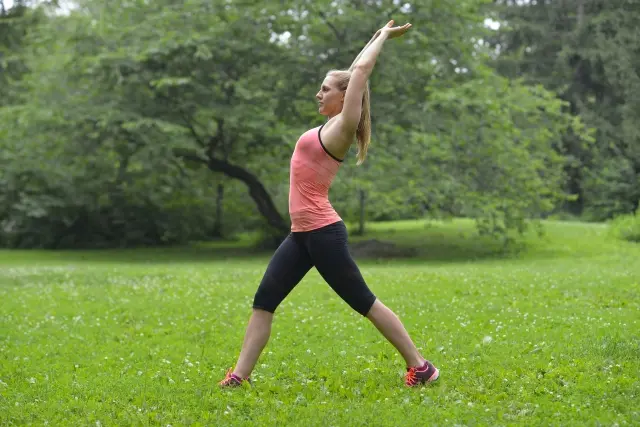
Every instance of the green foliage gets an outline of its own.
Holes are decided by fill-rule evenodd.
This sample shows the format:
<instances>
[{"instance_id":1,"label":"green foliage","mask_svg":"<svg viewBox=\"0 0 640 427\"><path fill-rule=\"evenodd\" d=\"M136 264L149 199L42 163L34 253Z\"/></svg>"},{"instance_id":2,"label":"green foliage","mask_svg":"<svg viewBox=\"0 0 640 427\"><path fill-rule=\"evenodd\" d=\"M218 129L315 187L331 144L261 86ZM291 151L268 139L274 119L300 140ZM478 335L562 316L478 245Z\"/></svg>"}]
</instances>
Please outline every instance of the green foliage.
<instances>
[{"instance_id":1,"label":"green foliage","mask_svg":"<svg viewBox=\"0 0 640 427\"><path fill-rule=\"evenodd\" d=\"M47 247L125 245L172 243L208 237L214 222L216 181L223 179L221 175L213 176L172 154L175 148L184 147L205 151L198 144L210 138L206 133L221 127L222 120L207 124L210 130L198 128L188 120L210 116L218 109L230 113L216 97L216 87L203 91L214 81L225 81L222 77L201 72L193 78L170 75L188 68L191 59L202 72L216 66L211 57L199 53L190 59L195 33L184 39L162 37L148 44L161 21L171 28L182 15L189 16L190 10L177 9L170 15L149 5L151 15L145 20L139 5L113 9L112 15L87 3L85 12L101 14L101 21L91 20L84 14L53 18L32 35L30 53L26 58L33 72L22 82L26 90L23 106L3 111L5 119L18 125L4 134L7 160L23 159L2 172L7 184L2 244L12 246L38 246ZM216 13L208 16L193 13L203 31L216 23ZM216 149L230 160L243 154L230 153L227 145L237 141L228 136ZM223 230L242 229L231 208ZM232 126L246 126L248 122L234 124L227 119L225 133L238 136ZM250 100L232 100L235 108L246 109ZM238 199L227 193L225 204L236 207ZM251 208L240 215L244 221L252 217ZM200 41L204 46L213 44L211 37ZM25 195L25 179L33 184ZM78 48L70 53L65 46L72 44Z\"/></svg>"},{"instance_id":2,"label":"green foliage","mask_svg":"<svg viewBox=\"0 0 640 427\"><path fill-rule=\"evenodd\" d=\"M552 146L567 129L580 133L555 99L542 89L503 79L486 66L486 53L472 42L486 34L480 9L487 1L436 2L398 6L390 0L363 7L360 1L330 2L292 1L286 9L274 2L193 1L178 6L168 2L103 2L84 0L68 15L52 15L31 29L19 57L29 71L14 87L21 97L0 112L4 122L16 124L0 133L3 161L9 165L1 171L0 245L10 246L114 246L177 242L205 238L220 225L215 216L222 212L224 235L258 226L280 235L287 230L288 161L298 135L321 122L313 98L326 71L333 68L347 68L372 34L383 24L379 17L392 15L398 22L409 20L414 26L408 37L387 43L371 80L372 95L373 143L367 163L358 169L349 157L332 190L332 201L348 221L361 214L359 194L364 196L367 219L468 216L478 220L481 230L503 237L524 229L527 219L542 217L562 201L562 160L555 153ZM231 189L218 205L217 183Z\"/></svg>"},{"instance_id":3,"label":"green foliage","mask_svg":"<svg viewBox=\"0 0 640 427\"><path fill-rule=\"evenodd\" d=\"M425 160L439 170L436 175L442 176L444 171L449 172L449 189L445 207L460 215L478 219L481 230L503 236L510 230L523 231L527 219L535 219L552 210L563 198L562 186L564 177L561 170L564 160L553 150L554 138L573 124L562 112L562 103L551 94L540 87L530 87L496 76L492 71L479 69L475 79L437 94L431 102L431 121L437 128L437 138L428 138L427 145L436 145L435 155L428 151Z\"/></svg>"},{"instance_id":4,"label":"green foliage","mask_svg":"<svg viewBox=\"0 0 640 427\"><path fill-rule=\"evenodd\" d=\"M631 212L637 207L640 200L640 175L636 174L630 160L623 157L606 157L598 162L599 169L595 170L591 169L584 172L584 188L588 190L589 198L584 214L587 219L601 221Z\"/></svg>"},{"instance_id":5,"label":"green foliage","mask_svg":"<svg viewBox=\"0 0 640 427\"><path fill-rule=\"evenodd\" d=\"M39 10L32 14L25 1L16 0L10 10L3 7L0 10L0 107L14 103L18 98L19 94L15 86L27 71L28 71L21 55L25 46L25 39L30 30L39 24L45 17Z\"/></svg>"},{"instance_id":6,"label":"green foliage","mask_svg":"<svg viewBox=\"0 0 640 427\"><path fill-rule=\"evenodd\" d=\"M461 216L477 219L480 231L509 240L511 231L524 232L529 220L543 217L568 197L563 191L564 175L562 170L565 160L554 148L559 135L570 129L578 135L583 132L578 121L573 120L562 111L564 104L544 88L527 86L518 81L500 77L487 68L477 65L471 77L448 88L433 89L421 112L423 119L411 129L404 129L391 123L381 124L377 131L390 139L382 148L373 149L370 168L355 172L357 184L369 191L368 215L380 219L432 216L438 218ZM355 222L357 208L355 200L351 200L348 218ZM386 172L399 165L404 168L401 174Z\"/></svg>"},{"instance_id":7,"label":"green foliage","mask_svg":"<svg viewBox=\"0 0 640 427\"><path fill-rule=\"evenodd\" d=\"M566 2L542 0L535 2L496 2L491 11L502 24L501 30L489 39L501 52L495 62L498 69L508 77L524 77L527 82L541 83L547 88L556 92L569 103L571 114L579 115L587 126L594 129L595 144L584 144L571 133L564 134L564 144L558 149L568 160L566 167L569 178L566 190L578 196L574 209L592 219L603 220L619 214L632 212L640 201L638 186L640 178L640 129L637 124L637 118L640 113L640 79L636 65L640 60L640 31L636 23L639 1L614 2L603 0Z\"/></svg>"},{"instance_id":8,"label":"green foliage","mask_svg":"<svg viewBox=\"0 0 640 427\"><path fill-rule=\"evenodd\" d=\"M610 223L610 228L613 235L621 239L633 242L640 242L640 208L638 208L634 214L621 215L614 218Z\"/></svg>"}]
</instances>

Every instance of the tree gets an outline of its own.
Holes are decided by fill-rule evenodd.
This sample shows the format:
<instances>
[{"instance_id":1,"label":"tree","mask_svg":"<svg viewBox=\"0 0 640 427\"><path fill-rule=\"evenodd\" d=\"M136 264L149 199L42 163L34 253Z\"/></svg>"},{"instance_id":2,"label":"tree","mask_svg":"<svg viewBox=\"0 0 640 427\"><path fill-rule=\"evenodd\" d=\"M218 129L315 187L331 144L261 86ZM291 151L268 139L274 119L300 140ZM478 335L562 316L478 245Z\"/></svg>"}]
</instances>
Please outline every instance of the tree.
<instances>
[{"instance_id":1,"label":"tree","mask_svg":"<svg viewBox=\"0 0 640 427\"><path fill-rule=\"evenodd\" d=\"M27 14L28 8L25 1L16 1L12 8L6 8L4 2L0 1L0 106L8 105L16 101L16 94L11 90L11 83L20 79L26 71L25 67L20 58L19 54L22 48L25 35L29 28L36 25L40 16L37 14Z\"/></svg>"},{"instance_id":2,"label":"tree","mask_svg":"<svg viewBox=\"0 0 640 427\"><path fill-rule=\"evenodd\" d=\"M485 66L486 52L472 42L485 33L480 12L483 0L403 4L391 1L290 2L285 10L278 2L195 1L177 6L167 1L101 2L86 0L67 16L52 16L29 37L24 59L30 71L21 84L21 104L0 110L3 119L17 124L2 131L3 161L12 163L1 174L5 186L0 192L5 246L126 245L184 241L206 235L201 229L214 230L218 182L244 182L257 209L236 216L236 221L258 218L279 240L289 227L284 217L288 187L288 162L298 134L320 122L313 96L330 68L347 68L379 25L380 16L392 16L399 22L410 20L415 28L406 38L386 46L372 79L373 143L369 159L362 168L347 160L331 195L339 210L363 212L377 219L434 215L475 217L483 230L505 236L508 230L522 229L526 218L542 217L561 196L558 161L549 145L573 123L559 111L560 104L543 89L504 79ZM212 172L213 185L203 180L202 168Z\"/></svg>"},{"instance_id":3,"label":"tree","mask_svg":"<svg viewBox=\"0 0 640 427\"><path fill-rule=\"evenodd\" d=\"M507 77L523 76L527 82L542 84L568 102L569 112L580 116L587 125L595 130L595 144L587 145L570 133L565 135L561 152L566 156L570 179L568 190L579 196L572 208L575 213L585 213L595 219L604 219L622 213L635 211L640 201L640 132L635 120L640 110L637 94L640 90L640 82L637 69L639 32L635 20L640 3L636 0L624 2L597 0L554 1L539 0L535 2L495 1L494 15L503 25L491 42L500 52L495 65Z\"/></svg>"}]
</instances>

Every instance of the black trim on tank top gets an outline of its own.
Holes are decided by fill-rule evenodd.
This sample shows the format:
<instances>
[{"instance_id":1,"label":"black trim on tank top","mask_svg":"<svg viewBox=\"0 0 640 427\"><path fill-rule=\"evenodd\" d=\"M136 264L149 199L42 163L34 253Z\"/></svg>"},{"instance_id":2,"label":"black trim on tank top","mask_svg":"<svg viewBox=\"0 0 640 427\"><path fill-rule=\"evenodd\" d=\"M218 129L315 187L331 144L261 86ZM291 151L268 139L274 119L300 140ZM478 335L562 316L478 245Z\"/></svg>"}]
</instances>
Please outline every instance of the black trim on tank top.
<instances>
[{"instance_id":1,"label":"black trim on tank top","mask_svg":"<svg viewBox=\"0 0 640 427\"><path fill-rule=\"evenodd\" d=\"M318 131L318 137L320 144L325 152L331 157L335 160L339 162L343 162L344 159L340 159L335 156L328 151L324 145L322 141L321 134L320 135L321 130L324 126L327 123L325 123L321 125Z\"/></svg>"}]
</instances>

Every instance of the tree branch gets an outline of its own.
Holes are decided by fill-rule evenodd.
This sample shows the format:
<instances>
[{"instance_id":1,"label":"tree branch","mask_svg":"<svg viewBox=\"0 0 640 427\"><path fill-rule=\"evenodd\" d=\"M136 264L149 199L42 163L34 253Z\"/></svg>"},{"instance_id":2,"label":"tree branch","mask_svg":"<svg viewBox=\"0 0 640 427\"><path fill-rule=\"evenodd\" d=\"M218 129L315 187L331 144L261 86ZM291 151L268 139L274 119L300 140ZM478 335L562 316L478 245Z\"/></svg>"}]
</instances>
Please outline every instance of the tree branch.
<instances>
[{"instance_id":1,"label":"tree branch","mask_svg":"<svg viewBox=\"0 0 640 427\"><path fill-rule=\"evenodd\" d=\"M225 160L227 160L229 156L230 147L228 147L226 135L224 131L224 119L217 119L218 129L218 142L221 142L222 150ZM235 84L229 84L225 89L226 101L228 105L232 105L232 98L235 93Z\"/></svg>"},{"instance_id":2,"label":"tree branch","mask_svg":"<svg viewBox=\"0 0 640 427\"><path fill-rule=\"evenodd\" d=\"M224 120L217 117L216 122L217 126L217 130L216 135L212 135L209 139L207 145L207 154L210 159L214 158L216 149L219 145L222 140L223 144L223 152L224 150L224 142L222 139L224 136L224 129L223 131L224 124Z\"/></svg>"},{"instance_id":3,"label":"tree branch","mask_svg":"<svg viewBox=\"0 0 640 427\"><path fill-rule=\"evenodd\" d=\"M227 145L226 135L224 129L224 120L220 119L217 119L218 127L218 136L219 140L221 143L221 147L223 155L225 160L227 160L229 156L229 147Z\"/></svg>"},{"instance_id":4,"label":"tree branch","mask_svg":"<svg viewBox=\"0 0 640 427\"><path fill-rule=\"evenodd\" d=\"M201 157L194 151L181 148L174 148L173 151L174 156L190 161L207 165L209 161L205 158Z\"/></svg>"},{"instance_id":5,"label":"tree branch","mask_svg":"<svg viewBox=\"0 0 640 427\"><path fill-rule=\"evenodd\" d=\"M174 105L180 116L182 120L189 130L191 134L198 143L203 147L206 145L204 140L198 134L194 127L194 123L197 124L193 118L189 116L186 112L174 99L167 96L159 92L155 92L156 95L162 99Z\"/></svg>"},{"instance_id":6,"label":"tree branch","mask_svg":"<svg viewBox=\"0 0 640 427\"><path fill-rule=\"evenodd\" d=\"M325 13L319 10L319 14L325 24L331 29L338 40L341 44L345 43L345 40L344 33L340 33L337 29L327 18L327 17Z\"/></svg>"},{"instance_id":7,"label":"tree branch","mask_svg":"<svg viewBox=\"0 0 640 427\"><path fill-rule=\"evenodd\" d=\"M336 27L329 21L326 14L322 11L316 10L312 3L308 5L308 9L313 13L319 15L324 23L332 30L337 39L339 43L344 44L345 40L344 33L340 33Z\"/></svg>"},{"instance_id":8,"label":"tree branch","mask_svg":"<svg viewBox=\"0 0 640 427\"><path fill-rule=\"evenodd\" d=\"M264 185L260 182L259 178L247 170L230 162L212 157L205 159L200 157L195 151L177 148L172 151L177 157L207 165L210 170L216 172L220 172L232 178L240 180L248 187L250 195L256 204L259 211L262 215L272 227L282 233L286 233L289 229L283 218L278 211Z\"/></svg>"},{"instance_id":9,"label":"tree branch","mask_svg":"<svg viewBox=\"0 0 640 427\"><path fill-rule=\"evenodd\" d=\"M188 119L187 115L181 110L179 110L181 116L185 124L196 141L197 142L203 147L205 146L205 142L204 141L197 133L194 127L192 122Z\"/></svg>"}]
</instances>

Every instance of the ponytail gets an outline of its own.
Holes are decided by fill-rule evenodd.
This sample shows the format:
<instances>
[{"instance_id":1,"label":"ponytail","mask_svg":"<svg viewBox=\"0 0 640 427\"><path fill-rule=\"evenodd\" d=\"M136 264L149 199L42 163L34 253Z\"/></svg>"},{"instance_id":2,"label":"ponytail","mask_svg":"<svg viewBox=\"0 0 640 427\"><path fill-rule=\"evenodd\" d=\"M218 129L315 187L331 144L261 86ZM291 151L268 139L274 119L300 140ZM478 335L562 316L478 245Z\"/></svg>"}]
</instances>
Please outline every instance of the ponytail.
<instances>
[{"instance_id":1,"label":"ponytail","mask_svg":"<svg viewBox=\"0 0 640 427\"><path fill-rule=\"evenodd\" d=\"M369 83L367 80L363 96L361 115L356 134L358 150L357 155L357 165L361 165L365 160L370 142L371 133L370 100Z\"/></svg>"},{"instance_id":2,"label":"ponytail","mask_svg":"<svg viewBox=\"0 0 640 427\"><path fill-rule=\"evenodd\" d=\"M370 102L369 82L367 81L363 95L362 102L361 114L356 133L357 145L358 149L357 156L357 165L361 165L365 160L370 143L371 133ZM346 91L351 75L351 71L341 70L332 70L326 74L336 78L339 89L343 91Z\"/></svg>"}]
</instances>

